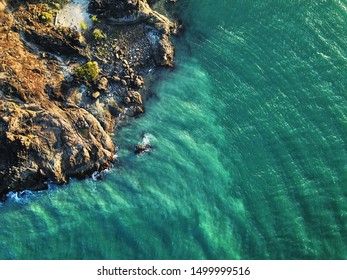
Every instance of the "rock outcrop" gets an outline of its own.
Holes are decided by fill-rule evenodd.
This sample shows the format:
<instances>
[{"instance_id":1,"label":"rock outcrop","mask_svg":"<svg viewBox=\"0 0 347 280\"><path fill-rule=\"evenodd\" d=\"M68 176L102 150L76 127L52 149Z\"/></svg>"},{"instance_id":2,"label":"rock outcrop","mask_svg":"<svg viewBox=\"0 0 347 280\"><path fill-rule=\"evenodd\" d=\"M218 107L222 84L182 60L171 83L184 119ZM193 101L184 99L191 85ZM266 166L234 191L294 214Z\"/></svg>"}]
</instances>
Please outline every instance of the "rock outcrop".
<instances>
[{"instance_id":1,"label":"rock outcrop","mask_svg":"<svg viewBox=\"0 0 347 280\"><path fill-rule=\"evenodd\" d=\"M132 24L145 21L149 23L154 25L157 29L165 34L176 32L176 24L163 15L152 9L146 0L91 0L89 7L92 12L97 13L111 21L115 24L124 25Z\"/></svg>"},{"instance_id":2,"label":"rock outcrop","mask_svg":"<svg viewBox=\"0 0 347 280\"><path fill-rule=\"evenodd\" d=\"M145 0L90 0L90 11L98 18L93 27L81 33L68 27L54 25L53 16L59 12L59 5L51 6L39 1L11 1L11 6L4 0L0 0L0 198L4 199L7 193L26 189L35 190L47 188L47 180L58 184L65 183L72 177L81 178L111 166L115 155L115 145L111 136L114 132L116 122L122 119L135 116L144 112L144 99L147 89L144 77L150 69L160 66L172 66L174 54L173 47L168 37L176 29L175 24L152 9ZM97 38L93 34L97 28L102 36Z\"/></svg>"}]
</instances>

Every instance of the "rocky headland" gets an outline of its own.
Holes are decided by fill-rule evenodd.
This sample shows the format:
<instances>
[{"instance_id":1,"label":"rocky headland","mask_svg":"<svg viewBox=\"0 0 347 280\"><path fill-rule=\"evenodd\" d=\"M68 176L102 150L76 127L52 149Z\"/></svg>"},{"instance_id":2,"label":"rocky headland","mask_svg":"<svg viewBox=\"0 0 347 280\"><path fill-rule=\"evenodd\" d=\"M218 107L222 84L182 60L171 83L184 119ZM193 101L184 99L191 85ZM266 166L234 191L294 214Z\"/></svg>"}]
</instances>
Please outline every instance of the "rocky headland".
<instances>
[{"instance_id":1,"label":"rocky headland","mask_svg":"<svg viewBox=\"0 0 347 280\"><path fill-rule=\"evenodd\" d=\"M148 92L146 77L151 70L157 67L173 67L174 49L168 37L177 31L177 24L156 10L156 7L163 7L163 1L149 0L89 0L88 7L92 23L89 27L82 21L79 26L63 26L57 19L59 14L70 1L66 0L55 1L35 0L0 0L0 199L5 199L7 193L25 190L38 190L47 188L47 182L61 184L65 183L71 178L83 178L112 166L115 155L115 144L112 137L117 123L139 115L145 111L143 103Z\"/></svg>"}]
</instances>

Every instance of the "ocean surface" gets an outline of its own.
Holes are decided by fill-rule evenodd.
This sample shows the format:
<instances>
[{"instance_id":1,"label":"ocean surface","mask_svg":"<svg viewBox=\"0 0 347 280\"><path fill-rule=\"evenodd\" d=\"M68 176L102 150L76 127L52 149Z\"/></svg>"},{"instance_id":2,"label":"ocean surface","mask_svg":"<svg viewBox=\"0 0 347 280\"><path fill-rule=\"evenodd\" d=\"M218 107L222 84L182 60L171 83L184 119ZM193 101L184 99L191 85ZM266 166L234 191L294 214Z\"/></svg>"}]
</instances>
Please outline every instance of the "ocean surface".
<instances>
[{"instance_id":1,"label":"ocean surface","mask_svg":"<svg viewBox=\"0 0 347 280\"><path fill-rule=\"evenodd\" d=\"M146 113L121 129L115 139L119 149L119 161L106 175L103 181L84 180L72 182L65 186L36 193L11 194L6 202L0 205L0 259L347 259L347 163L346 150L347 128L347 1L274 0L179 0L176 7L186 27L180 36L174 39L177 52L176 67L173 71L164 71L153 87L154 96L147 102ZM153 145L153 150L141 156L133 155L134 146L144 141Z\"/></svg>"}]
</instances>

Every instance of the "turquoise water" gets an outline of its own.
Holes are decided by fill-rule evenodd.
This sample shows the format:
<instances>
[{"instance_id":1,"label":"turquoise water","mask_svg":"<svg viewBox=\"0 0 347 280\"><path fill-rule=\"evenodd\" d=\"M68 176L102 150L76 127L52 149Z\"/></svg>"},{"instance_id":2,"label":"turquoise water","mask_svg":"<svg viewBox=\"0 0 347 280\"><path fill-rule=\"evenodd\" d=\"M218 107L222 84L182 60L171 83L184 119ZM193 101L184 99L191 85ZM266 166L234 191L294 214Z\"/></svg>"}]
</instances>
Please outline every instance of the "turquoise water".
<instances>
[{"instance_id":1,"label":"turquoise water","mask_svg":"<svg viewBox=\"0 0 347 280\"><path fill-rule=\"evenodd\" d=\"M347 83L347 1L292 1L180 0L177 6L187 28L180 38L175 39L177 54L176 70L163 73L162 78L154 87L155 96L148 101L146 114L121 130L115 139L119 147L119 163L108 173L103 181L74 181L64 187L10 199L0 207L0 259L347 259L347 168L346 147L347 125L346 89ZM133 146L142 141L143 135L155 148L149 153L136 158L133 153Z\"/></svg>"}]
</instances>

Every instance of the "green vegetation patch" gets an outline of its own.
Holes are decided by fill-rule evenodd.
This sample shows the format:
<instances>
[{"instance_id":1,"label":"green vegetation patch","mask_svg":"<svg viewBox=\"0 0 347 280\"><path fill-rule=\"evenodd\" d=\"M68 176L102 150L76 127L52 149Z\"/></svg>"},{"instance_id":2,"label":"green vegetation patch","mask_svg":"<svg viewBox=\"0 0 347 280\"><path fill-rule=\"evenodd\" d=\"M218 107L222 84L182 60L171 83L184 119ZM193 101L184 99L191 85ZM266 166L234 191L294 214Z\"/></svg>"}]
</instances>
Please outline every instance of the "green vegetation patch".
<instances>
[{"instance_id":1,"label":"green vegetation patch","mask_svg":"<svg viewBox=\"0 0 347 280\"><path fill-rule=\"evenodd\" d=\"M106 35L99 29L94 29L93 34L94 39L98 40L105 39L106 37Z\"/></svg>"},{"instance_id":2,"label":"green vegetation patch","mask_svg":"<svg viewBox=\"0 0 347 280\"><path fill-rule=\"evenodd\" d=\"M48 12L42 12L40 16L40 20L47 23L53 22L53 14L52 14Z\"/></svg>"},{"instance_id":3,"label":"green vegetation patch","mask_svg":"<svg viewBox=\"0 0 347 280\"><path fill-rule=\"evenodd\" d=\"M85 22L81 22L80 26L82 30L87 30L87 26Z\"/></svg>"},{"instance_id":4,"label":"green vegetation patch","mask_svg":"<svg viewBox=\"0 0 347 280\"><path fill-rule=\"evenodd\" d=\"M95 80L97 77L100 71L98 65L98 64L96 61L92 62L90 61L81 66L76 68L76 73L79 79L86 79L89 81Z\"/></svg>"}]
</instances>

